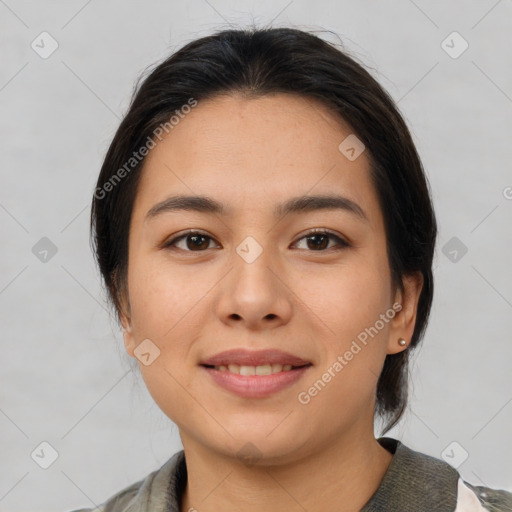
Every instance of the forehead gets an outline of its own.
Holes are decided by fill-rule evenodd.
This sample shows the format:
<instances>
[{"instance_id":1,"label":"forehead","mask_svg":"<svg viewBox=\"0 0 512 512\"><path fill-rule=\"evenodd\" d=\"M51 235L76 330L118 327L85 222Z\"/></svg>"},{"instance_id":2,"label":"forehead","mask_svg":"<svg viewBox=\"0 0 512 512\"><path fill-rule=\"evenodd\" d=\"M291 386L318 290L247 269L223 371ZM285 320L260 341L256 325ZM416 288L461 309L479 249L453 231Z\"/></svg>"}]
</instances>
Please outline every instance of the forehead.
<instances>
[{"instance_id":1,"label":"forehead","mask_svg":"<svg viewBox=\"0 0 512 512\"><path fill-rule=\"evenodd\" d=\"M137 195L135 209L144 214L156 203L163 200L172 193L208 195L229 206L258 211L264 204L271 206L293 196L338 193L356 202L370 214L378 215L376 195L369 174L369 159L364 151L356 160L350 160L339 150L339 145L352 134L350 127L318 101L290 94L276 94L255 98L248 98L237 95L221 96L201 102L178 122L146 157Z\"/></svg>"}]
</instances>

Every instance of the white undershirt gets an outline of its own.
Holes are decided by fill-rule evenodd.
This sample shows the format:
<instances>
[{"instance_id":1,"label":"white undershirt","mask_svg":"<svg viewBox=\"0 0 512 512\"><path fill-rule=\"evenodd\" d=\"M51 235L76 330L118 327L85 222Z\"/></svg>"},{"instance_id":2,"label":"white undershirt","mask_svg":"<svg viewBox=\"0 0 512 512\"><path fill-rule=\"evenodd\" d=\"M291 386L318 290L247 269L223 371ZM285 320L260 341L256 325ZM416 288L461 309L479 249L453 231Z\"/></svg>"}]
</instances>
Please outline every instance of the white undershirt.
<instances>
[{"instance_id":1,"label":"white undershirt","mask_svg":"<svg viewBox=\"0 0 512 512\"><path fill-rule=\"evenodd\" d=\"M458 481L458 486L457 501L456 508L454 512L488 512L488 510L483 507L474 491L466 486L460 477Z\"/></svg>"}]
</instances>

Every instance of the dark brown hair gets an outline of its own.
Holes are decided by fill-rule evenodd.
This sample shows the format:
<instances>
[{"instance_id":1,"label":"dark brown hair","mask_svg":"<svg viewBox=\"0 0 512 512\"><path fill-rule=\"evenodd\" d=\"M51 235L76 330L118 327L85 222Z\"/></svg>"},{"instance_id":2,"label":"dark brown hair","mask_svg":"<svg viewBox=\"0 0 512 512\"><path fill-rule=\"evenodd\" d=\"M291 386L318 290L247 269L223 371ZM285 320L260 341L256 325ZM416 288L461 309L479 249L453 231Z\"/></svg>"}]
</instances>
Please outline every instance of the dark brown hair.
<instances>
[{"instance_id":1,"label":"dark brown hair","mask_svg":"<svg viewBox=\"0 0 512 512\"><path fill-rule=\"evenodd\" d=\"M432 264L437 228L427 180L409 130L392 99L369 73L344 51L310 33L291 28L252 28L244 30L226 30L192 41L154 68L141 82L107 152L98 180L92 203L91 218L91 242L110 301L118 316L127 287L128 239L132 209L144 159L137 152L153 140L160 127L182 111L183 106L222 94L241 93L249 97L258 97L273 93L289 93L320 101L335 115L340 116L365 145L370 162L371 177L377 192L385 223L388 253L393 285L402 288L402 276L418 271L423 277L423 287L419 298L416 323L409 349L387 357L377 385L376 412L386 423L383 432L387 432L399 421L407 405L407 393L409 353L422 339L427 323L433 296Z\"/></svg>"}]
</instances>

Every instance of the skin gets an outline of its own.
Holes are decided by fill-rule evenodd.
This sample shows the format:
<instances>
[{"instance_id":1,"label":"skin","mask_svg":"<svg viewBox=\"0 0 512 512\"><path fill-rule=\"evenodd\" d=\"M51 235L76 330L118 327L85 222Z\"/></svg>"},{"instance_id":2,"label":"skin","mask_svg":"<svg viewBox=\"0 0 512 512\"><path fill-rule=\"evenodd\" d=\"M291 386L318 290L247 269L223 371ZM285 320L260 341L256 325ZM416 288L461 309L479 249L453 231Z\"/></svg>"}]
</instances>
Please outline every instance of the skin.
<instances>
[{"instance_id":1,"label":"skin","mask_svg":"<svg viewBox=\"0 0 512 512\"><path fill-rule=\"evenodd\" d=\"M378 444L373 433L376 384L386 356L404 350L397 339L411 340L422 283L420 274L406 276L404 293L392 288L382 213L370 177L366 151L351 162L337 148L352 131L319 103L297 96L278 94L255 99L226 94L200 103L147 155L133 211L129 240L128 292L122 299L121 317L126 350L131 357L141 340L150 339L160 350L159 356L147 367L138 360L142 377L156 403L178 427L186 455L188 479L181 510L216 511L310 511L331 510L358 511L376 491L393 456ZM299 382L265 398L242 398L219 387L199 363L208 356L237 347L252 349L279 348L314 363ZM356 336L377 321L396 301L403 307L306 406L296 399L347 351ZM335 193L350 199L363 208L367 222L344 210L322 210L274 217L273 206L295 196ZM210 196L233 211L228 215L189 211L169 211L145 221L146 213L157 203L176 194ZM262 254L249 265L235 250L247 236L252 236L262 248ZM333 239L321 237L321 250L305 238L311 228L325 228L351 244L346 248ZM198 249L186 238L165 249L164 243L192 228L209 236ZM258 451L259 460L247 466L236 454L249 441Z\"/></svg>"}]
</instances>

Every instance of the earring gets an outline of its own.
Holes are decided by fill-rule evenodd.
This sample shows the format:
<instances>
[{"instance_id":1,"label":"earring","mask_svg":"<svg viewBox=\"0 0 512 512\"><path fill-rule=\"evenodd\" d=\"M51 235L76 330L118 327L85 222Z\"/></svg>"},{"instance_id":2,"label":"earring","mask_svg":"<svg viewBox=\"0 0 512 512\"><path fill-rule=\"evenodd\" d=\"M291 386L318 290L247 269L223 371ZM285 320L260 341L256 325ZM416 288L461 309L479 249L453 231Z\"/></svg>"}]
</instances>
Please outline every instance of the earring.
<instances>
[{"instance_id":1,"label":"earring","mask_svg":"<svg viewBox=\"0 0 512 512\"><path fill-rule=\"evenodd\" d=\"M398 343L402 346L406 346L407 344L406 340L401 338L398 341Z\"/></svg>"}]
</instances>

